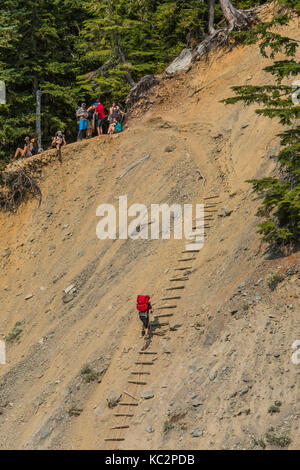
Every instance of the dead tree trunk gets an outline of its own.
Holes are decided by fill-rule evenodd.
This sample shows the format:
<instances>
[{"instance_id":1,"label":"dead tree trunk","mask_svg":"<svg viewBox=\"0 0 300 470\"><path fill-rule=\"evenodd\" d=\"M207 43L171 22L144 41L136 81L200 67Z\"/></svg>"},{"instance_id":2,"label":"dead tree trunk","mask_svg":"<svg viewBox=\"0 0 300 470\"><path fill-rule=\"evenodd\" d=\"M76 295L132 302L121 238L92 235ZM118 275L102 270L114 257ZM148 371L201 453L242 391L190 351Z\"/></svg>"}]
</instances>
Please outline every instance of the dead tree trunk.
<instances>
[{"instance_id":1,"label":"dead tree trunk","mask_svg":"<svg viewBox=\"0 0 300 470\"><path fill-rule=\"evenodd\" d=\"M35 97L36 99L36 118L35 123L36 129L36 133L35 137L36 137L39 149L41 148L41 97L42 93L39 88L38 79L38 78L35 74L34 79L33 88Z\"/></svg>"},{"instance_id":2,"label":"dead tree trunk","mask_svg":"<svg viewBox=\"0 0 300 470\"><path fill-rule=\"evenodd\" d=\"M42 93L41 90L38 89L36 92L36 132L38 147L39 152L41 148L42 147L41 128L41 97Z\"/></svg>"},{"instance_id":3,"label":"dead tree trunk","mask_svg":"<svg viewBox=\"0 0 300 470\"><path fill-rule=\"evenodd\" d=\"M225 18L228 23L229 28L228 29L229 32L235 29L241 30L242 29L246 29L249 25L250 22L253 17L253 9L247 10L238 10L232 5L231 0L220 0L221 8Z\"/></svg>"},{"instance_id":4,"label":"dead tree trunk","mask_svg":"<svg viewBox=\"0 0 300 470\"><path fill-rule=\"evenodd\" d=\"M247 29L252 20L256 17L255 12L258 8L254 8L246 10L239 10L235 8L230 0L220 0L220 4L224 17L228 24L227 33L231 32L233 29L238 30ZM215 4L215 0L207 0L209 9L208 30L210 38L214 36L218 33L214 26L215 11L214 10Z\"/></svg>"},{"instance_id":5,"label":"dead tree trunk","mask_svg":"<svg viewBox=\"0 0 300 470\"><path fill-rule=\"evenodd\" d=\"M127 79L129 83L133 88L136 84L132 77L130 70L126 61L125 55L121 47L118 34L115 34L115 39L118 50L119 55L121 63L125 66L126 73Z\"/></svg>"},{"instance_id":6,"label":"dead tree trunk","mask_svg":"<svg viewBox=\"0 0 300 470\"><path fill-rule=\"evenodd\" d=\"M214 14L215 0L208 0L209 4L209 16L208 31L210 36L212 36L214 35L216 31L214 27Z\"/></svg>"}]
</instances>

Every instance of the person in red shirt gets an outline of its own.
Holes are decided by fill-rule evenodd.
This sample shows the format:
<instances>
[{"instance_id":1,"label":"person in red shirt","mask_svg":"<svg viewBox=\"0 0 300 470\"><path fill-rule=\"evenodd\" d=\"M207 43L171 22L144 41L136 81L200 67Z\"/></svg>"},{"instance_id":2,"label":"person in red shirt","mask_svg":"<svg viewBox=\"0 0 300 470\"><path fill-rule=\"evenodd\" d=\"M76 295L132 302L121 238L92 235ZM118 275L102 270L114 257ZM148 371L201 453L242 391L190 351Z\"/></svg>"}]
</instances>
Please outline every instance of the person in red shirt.
<instances>
[{"instance_id":1,"label":"person in red shirt","mask_svg":"<svg viewBox=\"0 0 300 470\"><path fill-rule=\"evenodd\" d=\"M95 110L96 118L96 122L95 120L97 131L98 136L102 135L103 133L103 126L105 117L105 113L103 104L100 103L102 102L98 102L98 104Z\"/></svg>"}]
</instances>

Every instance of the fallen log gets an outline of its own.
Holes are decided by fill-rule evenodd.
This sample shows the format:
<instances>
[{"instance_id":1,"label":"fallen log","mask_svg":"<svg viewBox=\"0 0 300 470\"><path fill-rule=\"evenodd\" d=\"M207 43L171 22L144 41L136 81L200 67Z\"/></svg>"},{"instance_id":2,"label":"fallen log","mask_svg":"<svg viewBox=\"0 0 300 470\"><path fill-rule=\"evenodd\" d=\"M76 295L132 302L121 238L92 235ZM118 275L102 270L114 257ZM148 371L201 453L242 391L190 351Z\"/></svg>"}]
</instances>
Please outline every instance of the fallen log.
<instances>
[{"instance_id":1,"label":"fallen log","mask_svg":"<svg viewBox=\"0 0 300 470\"><path fill-rule=\"evenodd\" d=\"M141 163L149 159L150 158L150 154L147 154L146 156L138 160L125 169L117 178L118 179L120 179L132 169L134 168Z\"/></svg>"}]
</instances>

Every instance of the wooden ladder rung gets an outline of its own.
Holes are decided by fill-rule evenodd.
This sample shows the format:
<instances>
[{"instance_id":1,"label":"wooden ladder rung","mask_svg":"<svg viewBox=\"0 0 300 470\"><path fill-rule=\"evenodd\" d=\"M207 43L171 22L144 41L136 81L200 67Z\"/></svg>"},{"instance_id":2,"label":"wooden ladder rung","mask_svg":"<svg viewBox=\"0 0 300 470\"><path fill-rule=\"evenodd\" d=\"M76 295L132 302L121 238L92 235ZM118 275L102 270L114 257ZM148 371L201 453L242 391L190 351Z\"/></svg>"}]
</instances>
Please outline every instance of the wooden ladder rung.
<instances>
[{"instance_id":1,"label":"wooden ladder rung","mask_svg":"<svg viewBox=\"0 0 300 470\"><path fill-rule=\"evenodd\" d=\"M192 257L194 258L184 258L177 260L180 262L191 261L196 260L196 257Z\"/></svg>"},{"instance_id":2,"label":"wooden ladder rung","mask_svg":"<svg viewBox=\"0 0 300 470\"><path fill-rule=\"evenodd\" d=\"M200 224L196 222L198 221L195 221L193 227L192 226L193 230L195 226L195 228L200 228L198 229L203 228L201 229L211 228L211 225L205 224L198 225ZM185 251L181 252L184 253L184 252Z\"/></svg>"},{"instance_id":3,"label":"wooden ladder rung","mask_svg":"<svg viewBox=\"0 0 300 470\"><path fill-rule=\"evenodd\" d=\"M126 439L124 438L105 438L104 441L115 441L113 442L119 441L123 441Z\"/></svg>"},{"instance_id":4,"label":"wooden ladder rung","mask_svg":"<svg viewBox=\"0 0 300 470\"><path fill-rule=\"evenodd\" d=\"M154 315L155 318L168 317L174 316L174 314L172 313L168 313L164 314Z\"/></svg>"},{"instance_id":5,"label":"wooden ladder rung","mask_svg":"<svg viewBox=\"0 0 300 470\"><path fill-rule=\"evenodd\" d=\"M129 383L140 385L147 385L147 383L146 382L136 381L132 381L128 380L128 384Z\"/></svg>"},{"instance_id":6,"label":"wooden ladder rung","mask_svg":"<svg viewBox=\"0 0 300 470\"><path fill-rule=\"evenodd\" d=\"M174 286L176 287L172 287L166 288L167 291L174 290L180 290L185 288L185 286Z\"/></svg>"},{"instance_id":7,"label":"wooden ladder rung","mask_svg":"<svg viewBox=\"0 0 300 470\"><path fill-rule=\"evenodd\" d=\"M177 308L177 305L167 305L165 306L157 307L154 309L158 310L167 309L172 309Z\"/></svg>"},{"instance_id":8,"label":"wooden ladder rung","mask_svg":"<svg viewBox=\"0 0 300 470\"><path fill-rule=\"evenodd\" d=\"M115 413L114 416L119 417L127 417L125 416L129 417L133 417L135 415L133 414L119 413Z\"/></svg>"},{"instance_id":9,"label":"wooden ladder rung","mask_svg":"<svg viewBox=\"0 0 300 470\"><path fill-rule=\"evenodd\" d=\"M123 426L119 426L111 427L110 430L124 429L128 429L129 427L129 425L125 425Z\"/></svg>"},{"instance_id":10,"label":"wooden ladder rung","mask_svg":"<svg viewBox=\"0 0 300 470\"><path fill-rule=\"evenodd\" d=\"M213 196L209 196L202 198L205 200L217 198L219 198L219 195L215 195Z\"/></svg>"},{"instance_id":11,"label":"wooden ladder rung","mask_svg":"<svg viewBox=\"0 0 300 470\"><path fill-rule=\"evenodd\" d=\"M130 372L130 374L135 375L150 375L150 372Z\"/></svg>"},{"instance_id":12,"label":"wooden ladder rung","mask_svg":"<svg viewBox=\"0 0 300 470\"><path fill-rule=\"evenodd\" d=\"M184 271L190 269L192 269L192 266L187 266L189 267L174 268L175 271Z\"/></svg>"},{"instance_id":13,"label":"wooden ladder rung","mask_svg":"<svg viewBox=\"0 0 300 470\"><path fill-rule=\"evenodd\" d=\"M169 280L170 282L179 281L186 281L190 279L188 277L184 277L182 278L172 278Z\"/></svg>"},{"instance_id":14,"label":"wooden ladder rung","mask_svg":"<svg viewBox=\"0 0 300 470\"><path fill-rule=\"evenodd\" d=\"M136 365L153 365L153 362L135 362Z\"/></svg>"},{"instance_id":15,"label":"wooden ladder rung","mask_svg":"<svg viewBox=\"0 0 300 470\"><path fill-rule=\"evenodd\" d=\"M121 402L119 403L118 404L118 405L125 406L138 406L138 403L129 403Z\"/></svg>"},{"instance_id":16,"label":"wooden ladder rung","mask_svg":"<svg viewBox=\"0 0 300 470\"><path fill-rule=\"evenodd\" d=\"M143 351L139 351L139 354L157 355L157 352Z\"/></svg>"},{"instance_id":17,"label":"wooden ladder rung","mask_svg":"<svg viewBox=\"0 0 300 470\"><path fill-rule=\"evenodd\" d=\"M175 297L169 297L160 299L163 301L170 300L177 300L182 298L179 296ZM179 268L182 269L186 269L184 268Z\"/></svg>"}]
</instances>

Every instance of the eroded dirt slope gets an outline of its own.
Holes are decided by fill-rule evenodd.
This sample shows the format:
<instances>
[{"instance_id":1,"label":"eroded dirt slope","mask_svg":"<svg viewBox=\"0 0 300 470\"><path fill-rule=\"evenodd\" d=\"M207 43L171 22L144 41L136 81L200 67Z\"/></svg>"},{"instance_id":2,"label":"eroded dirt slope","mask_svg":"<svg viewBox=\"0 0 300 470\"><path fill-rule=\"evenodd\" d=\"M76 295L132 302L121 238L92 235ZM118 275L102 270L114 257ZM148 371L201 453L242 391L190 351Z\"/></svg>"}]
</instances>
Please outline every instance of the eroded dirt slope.
<instances>
[{"instance_id":1,"label":"eroded dirt slope","mask_svg":"<svg viewBox=\"0 0 300 470\"><path fill-rule=\"evenodd\" d=\"M64 151L61 165L51 151L38 158L46 160L38 180L44 197L40 208L35 199L24 203L15 214L0 213L1 266L0 289L0 340L12 333L12 341L7 342L7 365L0 365L0 448L36 449L113 448L104 438L114 435L109 429L121 423L113 414L117 411L107 407L107 397L129 391L139 399L132 416L121 422L130 426L117 434L126 440L117 443L118 448L191 448L224 448L299 447L299 419L298 366L292 363L292 342L299 338L299 274L296 254L278 259L269 258L258 238L255 213L259 204L245 180L277 172L272 156L278 151L279 125L255 114L255 107L225 106L218 101L231 95L231 85L264 83L270 79L261 68L269 62L261 59L257 46L212 55L208 62L195 63L189 72L164 80L150 93L151 106L145 113L141 101L123 134L115 138L104 137L69 145ZM136 293L149 292L156 308L169 302L163 301L181 262L184 241L177 240L98 240L96 236L96 208L103 203L118 204L118 196L127 194L129 204L180 203L218 202L206 215L210 219L204 246L186 271L188 279L178 297L173 316L163 320L169 324L155 330L165 336L154 335L150 350L158 353L143 387L127 384L141 348L140 327L135 310ZM98 380L87 383L80 369L87 364L98 373ZM151 157L119 180L118 175L129 165L147 154ZM273 292L268 285L270 276L280 271L283 279ZM300 40L299 23L289 26L289 33ZM75 284L75 292L63 300L63 289ZM144 390L154 397L145 400L139 396ZM277 400L278 412L268 412ZM216 195L220 196L212 201L203 198Z\"/></svg>"}]
</instances>

